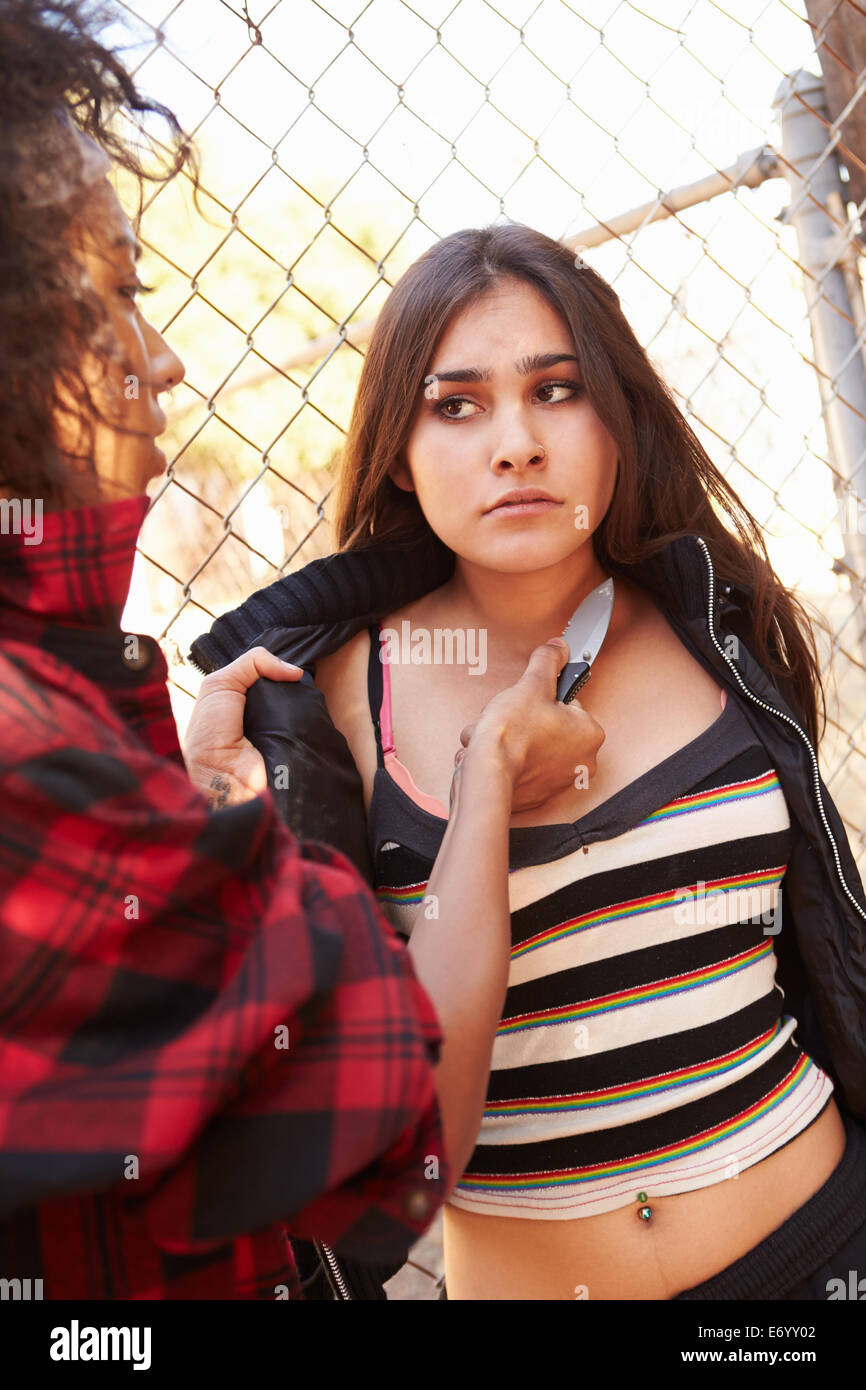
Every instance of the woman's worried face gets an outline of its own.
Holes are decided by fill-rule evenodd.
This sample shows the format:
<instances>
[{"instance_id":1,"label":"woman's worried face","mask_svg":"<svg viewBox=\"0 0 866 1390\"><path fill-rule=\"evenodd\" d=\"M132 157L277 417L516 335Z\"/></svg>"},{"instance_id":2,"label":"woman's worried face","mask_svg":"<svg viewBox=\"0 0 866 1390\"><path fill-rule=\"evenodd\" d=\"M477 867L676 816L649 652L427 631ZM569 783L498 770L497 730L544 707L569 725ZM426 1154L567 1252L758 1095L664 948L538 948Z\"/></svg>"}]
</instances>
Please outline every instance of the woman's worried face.
<instances>
[{"instance_id":1,"label":"woman's worried face","mask_svg":"<svg viewBox=\"0 0 866 1390\"><path fill-rule=\"evenodd\" d=\"M506 279L456 315L441 338L431 363L406 448L406 459L389 470L395 484L413 491L432 530L463 560L497 572L532 573L563 561L588 542L611 502L617 474L617 446L586 397L567 324L536 289L523 281ZM553 500L528 509L496 505L512 489L544 490Z\"/></svg>"}]
</instances>

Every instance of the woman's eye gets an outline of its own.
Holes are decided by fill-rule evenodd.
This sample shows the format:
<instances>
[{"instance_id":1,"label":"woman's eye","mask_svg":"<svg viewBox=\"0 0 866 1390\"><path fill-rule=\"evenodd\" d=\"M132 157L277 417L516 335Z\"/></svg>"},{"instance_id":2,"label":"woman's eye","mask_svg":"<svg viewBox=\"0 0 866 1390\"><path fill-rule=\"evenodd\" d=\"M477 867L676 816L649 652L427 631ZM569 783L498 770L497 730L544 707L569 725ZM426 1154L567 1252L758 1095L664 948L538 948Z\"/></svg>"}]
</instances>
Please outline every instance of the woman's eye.
<instances>
[{"instance_id":1,"label":"woman's eye","mask_svg":"<svg viewBox=\"0 0 866 1390\"><path fill-rule=\"evenodd\" d=\"M581 394L584 390L578 381L543 381L534 391L544 406L557 406ZM434 409L438 415L450 420L472 420L474 412L474 403L465 396L449 396L444 400L439 400L435 404ZM463 406L468 406L471 410L464 410Z\"/></svg>"},{"instance_id":2,"label":"woman's eye","mask_svg":"<svg viewBox=\"0 0 866 1390\"><path fill-rule=\"evenodd\" d=\"M143 285L140 281L120 287L119 291L121 295L128 298L134 303L139 294L145 294L154 292L155 287Z\"/></svg>"},{"instance_id":3,"label":"woman's eye","mask_svg":"<svg viewBox=\"0 0 866 1390\"><path fill-rule=\"evenodd\" d=\"M547 392L566 391L570 394L567 396L560 396L558 400L568 399L572 396L578 394L583 389L578 383L570 381L562 381L560 382L546 382L541 384L538 388L538 393ZM545 403L558 403L558 401L547 398Z\"/></svg>"},{"instance_id":4,"label":"woman's eye","mask_svg":"<svg viewBox=\"0 0 866 1390\"><path fill-rule=\"evenodd\" d=\"M541 383L535 390L543 404L556 404L563 403L583 393L584 389L578 382L568 380ZM434 404L435 412L447 419L457 421L473 418L472 414L461 411L463 406L473 407L473 402L466 397L452 396Z\"/></svg>"},{"instance_id":5,"label":"woman's eye","mask_svg":"<svg viewBox=\"0 0 866 1390\"><path fill-rule=\"evenodd\" d=\"M457 396L453 396L439 402L435 406L436 413L446 416L445 418L457 420L471 418L467 415L461 415L451 412L448 407L460 407L464 405L471 406L473 403L466 398Z\"/></svg>"}]
</instances>

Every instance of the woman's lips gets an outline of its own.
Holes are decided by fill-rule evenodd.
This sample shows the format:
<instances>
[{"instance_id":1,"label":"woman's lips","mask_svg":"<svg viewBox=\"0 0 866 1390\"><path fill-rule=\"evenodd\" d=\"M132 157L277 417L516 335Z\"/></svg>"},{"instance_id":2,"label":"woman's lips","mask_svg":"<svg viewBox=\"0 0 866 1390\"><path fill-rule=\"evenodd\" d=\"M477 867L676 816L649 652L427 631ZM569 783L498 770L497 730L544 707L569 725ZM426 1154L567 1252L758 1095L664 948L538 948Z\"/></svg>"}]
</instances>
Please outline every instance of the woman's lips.
<instances>
[{"instance_id":1,"label":"woman's lips","mask_svg":"<svg viewBox=\"0 0 866 1390\"><path fill-rule=\"evenodd\" d=\"M503 503L490 510L486 515L501 515L506 514L529 515L543 512L561 506L561 502L539 499L531 502L513 503Z\"/></svg>"}]
</instances>

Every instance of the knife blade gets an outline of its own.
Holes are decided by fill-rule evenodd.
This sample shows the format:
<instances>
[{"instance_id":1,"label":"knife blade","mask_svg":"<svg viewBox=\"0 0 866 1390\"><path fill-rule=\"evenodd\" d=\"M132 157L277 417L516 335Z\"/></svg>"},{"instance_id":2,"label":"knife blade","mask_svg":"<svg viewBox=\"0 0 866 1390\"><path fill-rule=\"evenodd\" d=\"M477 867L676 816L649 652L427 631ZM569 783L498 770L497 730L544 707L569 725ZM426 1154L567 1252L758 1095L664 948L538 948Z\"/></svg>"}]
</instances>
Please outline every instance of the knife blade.
<instances>
[{"instance_id":1,"label":"knife blade","mask_svg":"<svg viewBox=\"0 0 866 1390\"><path fill-rule=\"evenodd\" d=\"M568 644L571 656L558 677L556 697L564 703L570 703L591 675L591 668L606 635L611 617L614 600L614 589L613 578L609 577L594 589L582 602L561 634Z\"/></svg>"}]
</instances>

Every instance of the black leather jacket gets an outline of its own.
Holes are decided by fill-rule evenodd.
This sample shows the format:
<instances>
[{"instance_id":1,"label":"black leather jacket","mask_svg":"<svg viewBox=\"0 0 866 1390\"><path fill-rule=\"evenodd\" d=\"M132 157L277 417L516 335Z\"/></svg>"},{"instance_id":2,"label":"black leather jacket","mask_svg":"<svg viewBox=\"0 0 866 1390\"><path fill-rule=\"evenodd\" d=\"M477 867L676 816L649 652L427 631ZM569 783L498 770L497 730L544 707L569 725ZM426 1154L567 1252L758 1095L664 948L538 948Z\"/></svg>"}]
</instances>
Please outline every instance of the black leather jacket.
<instances>
[{"instance_id":1,"label":"black leather jacket","mask_svg":"<svg viewBox=\"0 0 866 1390\"><path fill-rule=\"evenodd\" d=\"M793 837L792 853L782 885L781 928L774 940L778 982L784 992L786 1012L798 1018L797 1041L835 1081L837 1104L866 1119L866 896L840 817L824 783L789 682L773 680L752 655L754 640L746 606L749 595L717 576L706 541L690 534L673 541L653 559L621 571L651 594L690 653L736 698L774 763L789 807ZM301 682L283 683L261 679L251 688L246 703L245 733L264 756L274 798L283 820L299 838L323 840L346 853L369 883L372 878L360 777L345 740L330 720L324 700L312 681L316 658L333 652L364 626L444 583L453 572L454 555L434 537L409 548L350 552L312 561L297 572L257 592L193 643L189 660L209 673L258 643L307 670ZM290 768L289 778L274 775L280 764Z\"/></svg>"}]
</instances>

